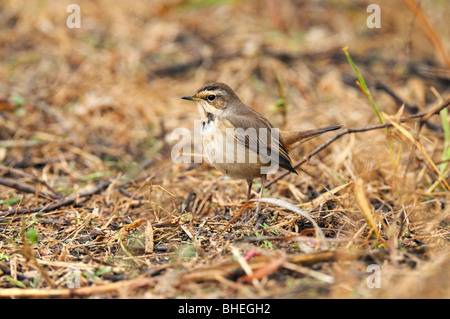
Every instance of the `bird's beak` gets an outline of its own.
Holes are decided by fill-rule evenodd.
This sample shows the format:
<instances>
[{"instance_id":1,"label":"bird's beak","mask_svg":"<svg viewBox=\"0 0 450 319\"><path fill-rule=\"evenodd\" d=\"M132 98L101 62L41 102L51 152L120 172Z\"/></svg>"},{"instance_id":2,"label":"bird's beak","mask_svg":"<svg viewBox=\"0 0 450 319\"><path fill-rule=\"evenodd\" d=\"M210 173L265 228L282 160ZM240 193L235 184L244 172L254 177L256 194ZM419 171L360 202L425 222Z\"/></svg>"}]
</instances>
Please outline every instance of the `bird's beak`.
<instances>
[{"instance_id":1,"label":"bird's beak","mask_svg":"<svg viewBox=\"0 0 450 319\"><path fill-rule=\"evenodd\" d=\"M193 96L182 96L181 99L192 101L200 101L201 99L197 97Z\"/></svg>"}]
</instances>

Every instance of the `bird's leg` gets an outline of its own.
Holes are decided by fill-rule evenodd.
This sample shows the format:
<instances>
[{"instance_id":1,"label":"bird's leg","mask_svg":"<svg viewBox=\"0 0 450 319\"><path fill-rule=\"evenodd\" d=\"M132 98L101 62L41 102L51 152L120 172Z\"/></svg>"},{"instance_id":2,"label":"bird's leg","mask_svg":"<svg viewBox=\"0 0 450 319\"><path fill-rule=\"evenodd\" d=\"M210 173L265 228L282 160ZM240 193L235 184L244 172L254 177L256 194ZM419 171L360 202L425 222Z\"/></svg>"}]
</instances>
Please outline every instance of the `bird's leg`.
<instances>
[{"instance_id":1,"label":"bird's leg","mask_svg":"<svg viewBox=\"0 0 450 319\"><path fill-rule=\"evenodd\" d=\"M253 180L251 179L249 179L247 180L248 188L247 201L249 201L251 196L251 192Z\"/></svg>"},{"instance_id":2,"label":"bird's leg","mask_svg":"<svg viewBox=\"0 0 450 319\"><path fill-rule=\"evenodd\" d=\"M247 224L248 223L253 220L258 218L259 214L260 207L260 203L258 200L257 205L256 211L255 213L251 218L247 220ZM262 178L261 187L259 195L259 199L263 198L262 197L265 186L266 180L266 175L263 175Z\"/></svg>"},{"instance_id":3,"label":"bird's leg","mask_svg":"<svg viewBox=\"0 0 450 319\"><path fill-rule=\"evenodd\" d=\"M266 180L266 175L262 175L261 179L262 179L260 192L259 196L259 200L261 200L265 186ZM259 213L260 205L260 201L258 201L255 215L256 217Z\"/></svg>"}]
</instances>

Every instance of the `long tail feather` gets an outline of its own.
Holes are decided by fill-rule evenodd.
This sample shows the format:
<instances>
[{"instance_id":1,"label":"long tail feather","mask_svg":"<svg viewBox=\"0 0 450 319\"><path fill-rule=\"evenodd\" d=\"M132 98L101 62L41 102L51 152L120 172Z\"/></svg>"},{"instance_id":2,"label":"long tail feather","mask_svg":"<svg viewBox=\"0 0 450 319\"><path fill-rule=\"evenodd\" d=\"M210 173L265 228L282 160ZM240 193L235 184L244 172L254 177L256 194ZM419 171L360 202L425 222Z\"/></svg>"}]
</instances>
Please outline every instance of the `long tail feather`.
<instances>
[{"instance_id":1,"label":"long tail feather","mask_svg":"<svg viewBox=\"0 0 450 319\"><path fill-rule=\"evenodd\" d=\"M286 149L290 150L311 139L324 133L340 129L344 125L334 125L321 128L317 129L302 131L298 132L282 131L280 133L283 143Z\"/></svg>"}]
</instances>

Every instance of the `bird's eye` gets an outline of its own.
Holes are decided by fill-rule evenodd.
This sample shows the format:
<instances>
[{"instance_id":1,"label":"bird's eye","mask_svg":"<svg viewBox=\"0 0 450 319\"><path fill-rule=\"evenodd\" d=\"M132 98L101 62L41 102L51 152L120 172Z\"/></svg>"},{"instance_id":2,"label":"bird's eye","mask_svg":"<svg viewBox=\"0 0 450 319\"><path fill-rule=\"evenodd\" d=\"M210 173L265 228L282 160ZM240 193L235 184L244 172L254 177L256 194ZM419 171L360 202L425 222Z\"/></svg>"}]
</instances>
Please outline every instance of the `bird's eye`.
<instances>
[{"instance_id":1,"label":"bird's eye","mask_svg":"<svg viewBox=\"0 0 450 319\"><path fill-rule=\"evenodd\" d=\"M208 95L207 97L208 101L214 101L216 97L215 95Z\"/></svg>"}]
</instances>

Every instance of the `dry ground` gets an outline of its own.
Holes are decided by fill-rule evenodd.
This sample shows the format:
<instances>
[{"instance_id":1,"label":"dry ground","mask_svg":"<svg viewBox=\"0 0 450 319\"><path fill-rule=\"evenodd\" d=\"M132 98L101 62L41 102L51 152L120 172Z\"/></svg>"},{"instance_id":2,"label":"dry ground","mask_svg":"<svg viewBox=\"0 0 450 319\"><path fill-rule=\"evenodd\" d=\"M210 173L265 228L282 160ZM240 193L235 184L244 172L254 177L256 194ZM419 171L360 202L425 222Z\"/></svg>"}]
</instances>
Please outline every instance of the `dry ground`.
<instances>
[{"instance_id":1,"label":"dry ground","mask_svg":"<svg viewBox=\"0 0 450 319\"><path fill-rule=\"evenodd\" d=\"M368 1L200 1L121 1L117 0L77 1L81 8L81 29L66 28L68 1L5 1L0 2L0 180L0 297L203 298L450 298L450 283L448 158L440 115L429 116L426 122L410 121L400 124L398 119L428 111L448 100L450 77L448 59L450 38L448 1L421 1L416 20L406 1L380 1L382 25L378 30L366 27ZM240 219L229 222L245 203L246 191L243 181L226 180L208 164L175 164L171 158L171 131L182 126L191 130L198 115L195 106L179 99L209 81L222 81L234 88L243 101L269 118L277 126L299 131L341 122L347 128L360 128L380 124L366 95L355 84L356 76L341 49L346 46L369 86L379 111L390 116L396 127L342 135L299 167L299 175L284 176L265 191L264 196L289 202L309 213L325 235L321 240L312 223L299 214L274 204L262 204L267 217L258 229ZM308 142L291 154L295 164L337 132ZM419 15L431 22L430 29Z\"/></svg>"}]
</instances>

